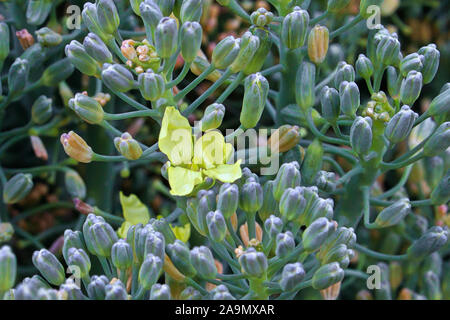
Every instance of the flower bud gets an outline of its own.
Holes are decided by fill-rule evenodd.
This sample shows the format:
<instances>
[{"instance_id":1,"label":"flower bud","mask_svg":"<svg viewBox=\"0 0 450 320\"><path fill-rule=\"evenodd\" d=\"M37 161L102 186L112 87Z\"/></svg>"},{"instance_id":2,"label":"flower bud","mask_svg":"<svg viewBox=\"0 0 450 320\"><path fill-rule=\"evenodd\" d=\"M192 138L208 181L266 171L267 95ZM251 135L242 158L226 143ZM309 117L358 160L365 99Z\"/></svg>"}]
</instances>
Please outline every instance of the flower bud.
<instances>
[{"instance_id":1,"label":"flower bud","mask_svg":"<svg viewBox=\"0 0 450 320\"><path fill-rule=\"evenodd\" d=\"M418 114L412 111L409 106L404 105L399 112L394 115L388 123L385 129L385 136L390 142L394 144L402 141L408 137L417 118Z\"/></svg>"},{"instance_id":2,"label":"flower bud","mask_svg":"<svg viewBox=\"0 0 450 320\"><path fill-rule=\"evenodd\" d=\"M309 206L308 214L303 216L301 220L304 224L309 225L317 219L323 217L329 219L333 219L334 209L333 211L334 201L330 198L324 199L317 197L317 198L313 196L311 200L307 201ZM307 196L305 193L305 197Z\"/></svg>"},{"instance_id":3,"label":"flower bud","mask_svg":"<svg viewBox=\"0 0 450 320\"><path fill-rule=\"evenodd\" d=\"M268 30L261 28L254 28L251 32L259 38L259 44L258 48L252 58L247 64L244 69L244 74L247 75L255 73L260 71L263 66L270 51L272 46L272 39Z\"/></svg>"},{"instance_id":4,"label":"flower bud","mask_svg":"<svg viewBox=\"0 0 450 320\"><path fill-rule=\"evenodd\" d=\"M400 97L402 102L408 105L412 106L419 96L422 88L422 73L415 71L410 71L407 76L402 82L400 90Z\"/></svg>"},{"instance_id":5,"label":"flower bud","mask_svg":"<svg viewBox=\"0 0 450 320\"><path fill-rule=\"evenodd\" d=\"M213 300L237 300L231 294L228 289L225 285L219 285L213 289L210 293L210 299Z\"/></svg>"},{"instance_id":6,"label":"flower bud","mask_svg":"<svg viewBox=\"0 0 450 320\"><path fill-rule=\"evenodd\" d=\"M158 280L162 270L163 264L162 260L159 257L152 254L147 254L140 268L139 273L139 283L145 290L149 290Z\"/></svg>"},{"instance_id":7,"label":"flower bud","mask_svg":"<svg viewBox=\"0 0 450 320\"><path fill-rule=\"evenodd\" d=\"M146 100L151 101L155 101L159 99L164 94L165 88L165 83L164 78L160 75L154 73L150 68L146 73L141 73L138 78L139 88L142 95Z\"/></svg>"},{"instance_id":8,"label":"flower bud","mask_svg":"<svg viewBox=\"0 0 450 320\"><path fill-rule=\"evenodd\" d=\"M255 127L259 121L263 112L268 94L269 90L269 84L266 78L259 73L248 76L245 80L244 87L245 90L242 104L242 108L240 116L240 121L243 127L247 129Z\"/></svg>"},{"instance_id":9,"label":"flower bud","mask_svg":"<svg viewBox=\"0 0 450 320\"><path fill-rule=\"evenodd\" d=\"M425 273L424 278L424 284L425 294L428 299L433 300L442 300L441 285L440 280L438 275L436 275L433 271L429 271Z\"/></svg>"},{"instance_id":10,"label":"flower bud","mask_svg":"<svg viewBox=\"0 0 450 320\"><path fill-rule=\"evenodd\" d=\"M435 226L431 228L417 240L408 248L407 253L410 259L415 260L422 260L433 252L437 251L447 243L448 236L448 232L447 228L442 228L439 226Z\"/></svg>"},{"instance_id":11,"label":"flower bud","mask_svg":"<svg viewBox=\"0 0 450 320\"><path fill-rule=\"evenodd\" d=\"M54 285L58 286L64 283L65 279L65 275L64 268L55 256L49 251L45 249L41 249L40 251L35 251L32 257L32 261L34 265L40 272L48 282Z\"/></svg>"},{"instance_id":12,"label":"flower bud","mask_svg":"<svg viewBox=\"0 0 450 320\"><path fill-rule=\"evenodd\" d=\"M238 55L240 51L240 42L232 36L228 36L220 41L216 46L213 51L212 58L212 64L218 69L226 69L230 65L231 65Z\"/></svg>"},{"instance_id":13,"label":"flower bud","mask_svg":"<svg viewBox=\"0 0 450 320\"><path fill-rule=\"evenodd\" d=\"M81 278L83 278L89 275L89 272L91 268L91 262L89 257L83 249L71 248L68 251L68 256L67 263L72 272Z\"/></svg>"},{"instance_id":14,"label":"flower bud","mask_svg":"<svg viewBox=\"0 0 450 320\"><path fill-rule=\"evenodd\" d=\"M340 106L343 113L348 116L353 118L360 105L360 94L358 86L355 82L342 81L339 90L340 102Z\"/></svg>"},{"instance_id":15,"label":"flower bud","mask_svg":"<svg viewBox=\"0 0 450 320\"><path fill-rule=\"evenodd\" d=\"M88 2L84 4L82 15L82 20L84 24L88 29L92 33L97 35L104 42L110 41L114 37L103 30L103 26L99 23L97 6L93 3Z\"/></svg>"},{"instance_id":16,"label":"flower bud","mask_svg":"<svg viewBox=\"0 0 450 320\"><path fill-rule=\"evenodd\" d=\"M348 6L350 0L328 0L327 7L327 11L334 13L337 13L341 10Z\"/></svg>"},{"instance_id":17,"label":"flower bud","mask_svg":"<svg viewBox=\"0 0 450 320\"><path fill-rule=\"evenodd\" d=\"M81 249L85 249L82 232L78 231L73 231L69 229L66 229L64 233L64 242L62 250L62 253L65 261L68 262L69 255L68 251L72 248Z\"/></svg>"},{"instance_id":18,"label":"flower bud","mask_svg":"<svg viewBox=\"0 0 450 320\"><path fill-rule=\"evenodd\" d=\"M423 150L425 156L430 157L438 155L446 150L450 145L450 122L444 122L438 127L431 137L425 144Z\"/></svg>"},{"instance_id":19,"label":"flower bud","mask_svg":"<svg viewBox=\"0 0 450 320\"><path fill-rule=\"evenodd\" d=\"M194 277L197 272L191 262L190 253L188 246L182 241L177 239L174 243L167 245L167 253L176 268L184 275L188 277Z\"/></svg>"},{"instance_id":20,"label":"flower bud","mask_svg":"<svg viewBox=\"0 0 450 320\"><path fill-rule=\"evenodd\" d=\"M273 13L269 11L262 7L260 7L250 15L250 19L252 24L259 27L263 27L266 25L271 23L273 19Z\"/></svg>"},{"instance_id":21,"label":"flower bud","mask_svg":"<svg viewBox=\"0 0 450 320\"><path fill-rule=\"evenodd\" d=\"M61 35L46 27L45 27L36 31L37 38L39 43L41 44L45 47L53 47L59 45L62 41L62 37Z\"/></svg>"},{"instance_id":22,"label":"flower bud","mask_svg":"<svg viewBox=\"0 0 450 320\"><path fill-rule=\"evenodd\" d=\"M52 99L48 98L44 95L43 95L36 99L32 106L31 113L32 121L37 124L41 125L45 123L51 118L52 112Z\"/></svg>"},{"instance_id":23,"label":"flower bud","mask_svg":"<svg viewBox=\"0 0 450 320\"><path fill-rule=\"evenodd\" d=\"M439 183L435 188L431 194L430 198L433 205L440 205L448 203L450 200L450 171L448 171Z\"/></svg>"},{"instance_id":24,"label":"flower bud","mask_svg":"<svg viewBox=\"0 0 450 320\"><path fill-rule=\"evenodd\" d=\"M59 294L62 298L62 300L84 300L87 298L86 297L83 293L80 288L74 281L72 278L68 278L60 287Z\"/></svg>"},{"instance_id":25,"label":"flower bud","mask_svg":"<svg viewBox=\"0 0 450 320\"><path fill-rule=\"evenodd\" d=\"M365 56L364 54L360 54L356 62L356 72L364 79L370 79L374 72L374 68L372 63L370 59Z\"/></svg>"},{"instance_id":26,"label":"flower bud","mask_svg":"<svg viewBox=\"0 0 450 320\"><path fill-rule=\"evenodd\" d=\"M199 22L202 15L203 5L203 0L184 0L181 6L180 13L181 22L184 23L188 21L192 21ZM162 2L165 0L160 0L158 1Z\"/></svg>"},{"instance_id":27,"label":"flower bud","mask_svg":"<svg viewBox=\"0 0 450 320\"><path fill-rule=\"evenodd\" d=\"M249 247L239 258L239 263L241 266L242 272L250 277L255 278L262 278L266 275L268 264L267 257L261 252L256 251L253 247Z\"/></svg>"},{"instance_id":28,"label":"flower bud","mask_svg":"<svg viewBox=\"0 0 450 320\"><path fill-rule=\"evenodd\" d=\"M370 149L372 145L372 119L368 117L363 118L363 117L358 116L354 121L351 128L350 135L350 139L351 145L353 150L360 155L367 154Z\"/></svg>"},{"instance_id":29,"label":"flower bud","mask_svg":"<svg viewBox=\"0 0 450 320\"><path fill-rule=\"evenodd\" d=\"M227 228L224 217L221 212L218 210L216 211L212 211L207 214L206 218L209 234L212 240L216 242L222 242L225 237L227 232Z\"/></svg>"},{"instance_id":30,"label":"flower bud","mask_svg":"<svg viewBox=\"0 0 450 320\"><path fill-rule=\"evenodd\" d=\"M404 198L406 199L401 199L397 201L393 204L387 207L380 212L376 219L374 223L377 227L382 228L392 226L397 224L405 218L411 211L411 206L408 199Z\"/></svg>"},{"instance_id":31,"label":"flower bud","mask_svg":"<svg viewBox=\"0 0 450 320\"><path fill-rule=\"evenodd\" d=\"M128 295L126 289L124 285L120 280L116 280L116 281L110 283L105 286L105 300L128 300Z\"/></svg>"},{"instance_id":32,"label":"flower bud","mask_svg":"<svg viewBox=\"0 0 450 320\"><path fill-rule=\"evenodd\" d=\"M4 203L9 204L17 203L24 198L29 194L33 187L32 174L27 174L19 173L10 178L4 186L3 195L3 199Z\"/></svg>"},{"instance_id":33,"label":"flower bud","mask_svg":"<svg viewBox=\"0 0 450 320\"><path fill-rule=\"evenodd\" d=\"M398 78L397 71L395 67L389 66L387 69L387 84L389 95L396 98L398 97L400 90L400 84L397 82Z\"/></svg>"},{"instance_id":34,"label":"flower bud","mask_svg":"<svg viewBox=\"0 0 450 320\"><path fill-rule=\"evenodd\" d=\"M319 139L315 139L308 147L305 154L305 157L302 164L301 173L303 180L306 185L312 185L314 181L317 174L322 166L322 160L324 152L322 144Z\"/></svg>"},{"instance_id":35,"label":"flower bud","mask_svg":"<svg viewBox=\"0 0 450 320\"><path fill-rule=\"evenodd\" d=\"M134 88L134 79L132 73L127 69L123 66L118 64L110 65L112 64L104 64L102 74L102 79L107 86L112 90L122 92L126 92Z\"/></svg>"},{"instance_id":36,"label":"flower bud","mask_svg":"<svg viewBox=\"0 0 450 320\"><path fill-rule=\"evenodd\" d=\"M34 275L34 276L30 278L28 277L23 280L14 290L14 300L32 300L36 297L37 293L40 289L44 289L48 288L48 284L38 275Z\"/></svg>"},{"instance_id":37,"label":"flower bud","mask_svg":"<svg viewBox=\"0 0 450 320\"><path fill-rule=\"evenodd\" d=\"M306 33L308 28L310 18L308 12L305 10L303 10L299 7L294 7L293 11L285 16L282 24L281 35L281 39L285 46L290 49L295 49L300 47L304 45L306 37Z\"/></svg>"},{"instance_id":38,"label":"flower bud","mask_svg":"<svg viewBox=\"0 0 450 320\"><path fill-rule=\"evenodd\" d=\"M267 219L265 220L264 227L266 231L272 239L275 239L277 235L281 232L283 227L283 223L282 220L274 215L272 215Z\"/></svg>"},{"instance_id":39,"label":"flower bud","mask_svg":"<svg viewBox=\"0 0 450 320\"><path fill-rule=\"evenodd\" d=\"M340 113L340 99L338 91L336 89L325 86L321 91L320 98L322 110L321 116L325 118L328 122L333 124L336 123Z\"/></svg>"},{"instance_id":40,"label":"flower bud","mask_svg":"<svg viewBox=\"0 0 450 320\"><path fill-rule=\"evenodd\" d=\"M35 26L43 24L49 15L53 5L53 2L50 0L30 0L27 5L26 14L27 23Z\"/></svg>"},{"instance_id":41,"label":"flower bud","mask_svg":"<svg viewBox=\"0 0 450 320\"><path fill-rule=\"evenodd\" d=\"M244 69L247 64L251 61L258 48L260 43L259 38L251 33L252 32L246 31L238 41L240 42L240 50L237 57L229 67L232 72L236 73Z\"/></svg>"},{"instance_id":42,"label":"flower bud","mask_svg":"<svg viewBox=\"0 0 450 320\"><path fill-rule=\"evenodd\" d=\"M336 73L334 77L334 85L336 89L339 89L342 82L346 81L349 82L354 82L355 80L355 71L352 65L350 65L343 61L341 61L338 65Z\"/></svg>"},{"instance_id":43,"label":"flower bud","mask_svg":"<svg viewBox=\"0 0 450 320\"><path fill-rule=\"evenodd\" d=\"M178 37L178 30L176 20L168 17L163 17L165 18L161 19L155 31L155 45L157 53L160 58L169 58L174 54L177 49Z\"/></svg>"},{"instance_id":44,"label":"flower bud","mask_svg":"<svg viewBox=\"0 0 450 320\"><path fill-rule=\"evenodd\" d=\"M433 99L427 111L428 115L433 116L445 115L449 113L450 109L450 88L447 89L442 91L441 92L441 93Z\"/></svg>"},{"instance_id":45,"label":"flower bud","mask_svg":"<svg viewBox=\"0 0 450 320\"><path fill-rule=\"evenodd\" d=\"M388 36L384 36L378 44L376 50L377 59L385 65L393 65L398 58L400 51L400 43L396 37L390 35Z\"/></svg>"},{"instance_id":46,"label":"flower bud","mask_svg":"<svg viewBox=\"0 0 450 320\"><path fill-rule=\"evenodd\" d=\"M217 129L222 123L225 113L225 107L221 104L215 103L210 105L205 109L204 114L201 120L201 131L205 131L213 129Z\"/></svg>"},{"instance_id":47,"label":"flower bud","mask_svg":"<svg viewBox=\"0 0 450 320\"><path fill-rule=\"evenodd\" d=\"M10 65L8 76L8 83L9 93L8 93L11 98L15 97L21 93L24 89L26 85L29 74L30 67L29 66L29 61L21 58L17 58L11 66Z\"/></svg>"},{"instance_id":48,"label":"flower bud","mask_svg":"<svg viewBox=\"0 0 450 320\"><path fill-rule=\"evenodd\" d=\"M300 129L298 126L285 125L281 126L272 134L267 143L270 147L272 153L279 153L286 152L290 150L295 147L299 143L301 138L300 133Z\"/></svg>"},{"instance_id":49,"label":"flower bud","mask_svg":"<svg viewBox=\"0 0 450 320\"><path fill-rule=\"evenodd\" d=\"M121 135L121 137L116 137L114 140L114 144L119 153L123 155L126 158L132 160L136 160L140 158L143 152L138 142L134 139L132 137L128 132L126 132Z\"/></svg>"},{"instance_id":50,"label":"flower bud","mask_svg":"<svg viewBox=\"0 0 450 320\"><path fill-rule=\"evenodd\" d=\"M437 72L439 65L440 53L437 49L435 44L430 44L421 48L418 52L419 54L424 56L423 63L423 67L421 71L423 78L423 83L426 84L430 83L434 78Z\"/></svg>"},{"instance_id":51,"label":"flower bud","mask_svg":"<svg viewBox=\"0 0 450 320\"><path fill-rule=\"evenodd\" d=\"M156 28L159 22L163 17L164 16L160 8L155 2L154 0L149 0L143 1L141 0L141 2L138 6L137 8L144 23L144 24L152 30L152 36L154 36L154 31ZM135 1L131 1L132 6ZM166 15L165 16L169 16L170 14Z\"/></svg>"},{"instance_id":52,"label":"flower bud","mask_svg":"<svg viewBox=\"0 0 450 320\"><path fill-rule=\"evenodd\" d=\"M88 228L87 235L84 231L85 241L89 244L92 249L94 254L98 256L105 257L111 257L111 249L113 245L118 239L117 235L112 227L108 223L104 222L97 222Z\"/></svg>"},{"instance_id":53,"label":"flower bud","mask_svg":"<svg viewBox=\"0 0 450 320\"><path fill-rule=\"evenodd\" d=\"M74 98L70 99L68 104L69 108L73 110L79 117L85 121L90 124L97 124L103 121L104 113L103 109L100 103L96 100L86 95L81 93L77 93Z\"/></svg>"},{"instance_id":54,"label":"flower bud","mask_svg":"<svg viewBox=\"0 0 450 320\"><path fill-rule=\"evenodd\" d=\"M181 45L181 53L183 58L185 62L190 63L194 61L201 46L203 33L201 25L197 22L185 22L182 26L180 31Z\"/></svg>"},{"instance_id":55,"label":"flower bud","mask_svg":"<svg viewBox=\"0 0 450 320\"><path fill-rule=\"evenodd\" d=\"M127 269L132 266L133 260L133 251L131 245L124 240L120 239L112 246L111 253L111 261L115 267L122 271Z\"/></svg>"},{"instance_id":56,"label":"flower bud","mask_svg":"<svg viewBox=\"0 0 450 320\"><path fill-rule=\"evenodd\" d=\"M100 69L97 63L86 51L83 45L76 40L72 40L65 48L65 52L67 57L68 57L70 62L81 72L89 76L94 76L99 77L100 73Z\"/></svg>"},{"instance_id":57,"label":"flower bud","mask_svg":"<svg viewBox=\"0 0 450 320\"><path fill-rule=\"evenodd\" d=\"M74 68L72 64L70 63L68 58L66 58L58 61L49 66L43 73L41 78L43 86L52 87L57 86L59 83L65 80L73 74Z\"/></svg>"},{"instance_id":58,"label":"flower bud","mask_svg":"<svg viewBox=\"0 0 450 320\"><path fill-rule=\"evenodd\" d=\"M322 264L326 264L334 262L338 262L341 268L347 268L350 262L350 259L354 257L354 251L350 249L349 250L345 244L340 244L336 246L327 251L321 262Z\"/></svg>"},{"instance_id":59,"label":"flower bud","mask_svg":"<svg viewBox=\"0 0 450 320\"><path fill-rule=\"evenodd\" d=\"M322 266L314 273L312 280L312 287L317 290L322 290L327 288L334 284L339 282L343 280L344 276L344 271L337 262L333 262Z\"/></svg>"},{"instance_id":60,"label":"flower bud","mask_svg":"<svg viewBox=\"0 0 450 320\"><path fill-rule=\"evenodd\" d=\"M276 237L276 248L275 253L278 258L282 258L286 257L294 250L295 246L295 241L293 236L291 232L289 231L288 231L284 233L279 233Z\"/></svg>"},{"instance_id":61,"label":"flower bud","mask_svg":"<svg viewBox=\"0 0 450 320\"><path fill-rule=\"evenodd\" d=\"M13 287L16 279L17 266L17 262L16 257L9 246L4 246L0 248L0 291L5 292Z\"/></svg>"},{"instance_id":62,"label":"flower bud","mask_svg":"<svg viewBox=\"0 0 450 320\"><path fill-rule=\"evenodd\" d=\"M152 286L150 296L150 300L170 300L171 298L170 289L169 285L156 283Z\"/></svg>"},{"instance_id":63,"label":"flower bud","mask_svg":"<svg viewBox=\"0 0 450 320\"><path fill-rule=\"evenodd\" d=\"M312 252L318 250L323 243L326 239L334 230L334 224L324 217L320 217L310 224L308 228L302 233L303 246L306 251Z\"/></svg>"},{"instance_id":64,"label":"flower bud","mask_svg":"<svg viewBox=\"0 0 450 320\"><path fill-rule=\"evenodd\" d=\"M301 283L305 276L305 272L303 266L300 262L286 264L283 269L279 283L281 288L284 292L288 292L292 290Z\"/></svg>"},{"instance_id":65,"label":"flower bud","mask_svg":"<svg viewBox=\"0 0 450 320\"><path fill-rule=\"evenodd\" d=\"M161 261L163 261L165 256L165 239L162 233L154 231L155 232L149 232L145 240L144 254L144 258L145 257L150 254L159 257Z\"/></svg>"},{"instance_id":66,"label":"flower bud","mask_svg":"<svg viewBox=\"0 0 450 320\"><path fill-rule=\"evenodd\" d=\"M299 68L296 77L295 84L296 92L295 90L296 98L296 102L304 112L309 109L314 106L315 100L315 85L316 69L314 64L307 62L303 62Z\"/></svg>"},{"instance_id":67,"label":"flower bud","mask_svg":"<svg viewBox=\"0 0 450 320\"><path fill-rule=\"evenodd\" d=\"M300 186L293 188L286 188L279 202L279 210L282 218L286 221L290 221L295 219L299 217L303 213L306 208L306 201L303 195L303 191Z\"/></svg>"},{"instance_id":68,"label":"flower bud","mask_svg":"<svg viewBox=\"0 0 450 320\"><path fill-rule=\"evenodd\" d=\"M89 146L81 137L71 130L68 134L65 133L61 135L60 140L61 144L62 144L67 155L80 162L87 163L91 162L93 153L92 149Z\"/></svg>"},{"instance_id":69,"label":"flower bud","mask_svg":"<svg viewBox=\"0 0 450 320\"><path fill-rule=\"evenodd\" d=\"M180 300L201 300L202 298L202 296L200 292L189 286L190 287L185 288L180 294Z\"/></svg>"},{"instance_id":70,"label":"flower bud","mask_svg":"<svg viewBox=\"0 0 450 320\"><path fill-rule=\"evenodd\" d=\"M206 220L206 216L210 211L214 211L215 209L215 200L216 196L212 190L205 191L207 190L201 190L197 195L198 200L197 213L197 217L198 225L201 231L202 232L206 235L208 230L207 227Z\"/></svg>"},{"instance_id":71,"label":"flower bud","mask_svg":"<svg viewBox=\"0 0 450 320\"><path fill-rule=\"evenodd\" d=\"M213 279L216 277L217 271L213 256L209 248L205 246L198 247L194 247L190 252L190 257L193 267L197 270L198 276L204 279Z\"/></svg>"},{"instance_id":72,"label":"flower bud","mask_svg":"<svg viewBox=\"0 0 450 320\"><path fill-rule=\"evenodd\" d=\"M281 166L273 183L273 195L276 201L280 201L284 192L288 188L294 188L300 186L301 178L298 162L291 162L289 163L285 163Z\"/></svg>"},{"instance_id":73,"label":"flower bud","mask_svg":"<svg viewBox=\"0 0 450 320\"><path fill-rule=\"evenodd\" d=\"M127 233L126 240L128 244L132 247L133 251L134 263L138 264L142 263L144 257L145 243L145 239L148 233L148 228L144 229L142 224L138 223L140 224L130 226ZM147 229L147 232L142 231Z\"/></svg>"},{"instance_id":74,"label":"flower bud","mask_svg":"<svg viewBox=\"0 0 450 320\"><path fill-rule=\"evenodd\" d=\"M66 189L72 198L84 199L86 195L86 187L84 182L80 175L74 170L69 170L65 172L65 185Z\"/></svg>"},{"instance_id":75,"label":"flower bud","mask_svg":"<svg viewBox=\"0 0 450 320\"><path fill-rule=\"evenodd\" d=\"M84 47L86 52L94 59L102 65L105 63L112 63L113 59L112 55L108 48L105 44L100 37L93 33L89 33L85 38L83 42Z\"/></svg>"},{"instance_id":76,"label":"flower bud","mask_svg":"<svg viewBox=\"0 0 450 320\"><path fill-rule=\"evenodd\" d=\"M248 213L256 213L261 207L263 203L263 191L261 186L258 182L252 181L247 181L242 187L239 193L239 207L244 211Z\"/></svg>"},{"instance_id":77,"label":"flower bud","mask_svg":"<svg viewBox=\"0 0 450 320\"><path fill-rule=\"evenodd\" d=\"M316 185L319 189L329 193L333 192L336 188L337 184L336 183L336 177L334 172L330 172L324 171L320 170L322 171L319 171L315 178L314 185Z\"/></svg>"},{"instance_id":78,"label":"flower bud","mask_svg":"<svg viewBox=\"0 0 450 320\"><path fill-rule=\"evenodd\" d=\"M321 64L325 59L328 51L329 39L329 33L328 28L324 26L317 25L309 32L308 43L308 54L310 61L316 64Z\"/></svg>"},{"instance_id":79,"label":"flower bud","mask_svg":"<svg viewBox=\"0 0 450 320\"><path fill-rule=\"evenodd\" d=\"M410 71L415 71L420 72L422 69L424 60L424 56L417 53L412 53L402 59L400 63L400 71L403 77L406 77Z\"/></svg>"},{"instance_id":80,"label":"flower bud","mask_svg":"<svg viewBox=\"0 0 450 320\"><path fill-rule=\"evenodd\" d=\"M113 34L117 32L120 22L120 18L117 9L113 0L100 0L96 2L97 13L97 17L99 25L101 25L104 32L109 34Z\"/></svg>"},{"instance_id":81,"label":"flower bud","mask_svg":"<svg viewBox=\"0 0 450 320\"><path fill-rule=\"evenodd\" d=\"M9 54L10 50L10 31L8 26L9 25L4 22L0 22L0 62L3 62Z\"/></svg>"}]
</instances>

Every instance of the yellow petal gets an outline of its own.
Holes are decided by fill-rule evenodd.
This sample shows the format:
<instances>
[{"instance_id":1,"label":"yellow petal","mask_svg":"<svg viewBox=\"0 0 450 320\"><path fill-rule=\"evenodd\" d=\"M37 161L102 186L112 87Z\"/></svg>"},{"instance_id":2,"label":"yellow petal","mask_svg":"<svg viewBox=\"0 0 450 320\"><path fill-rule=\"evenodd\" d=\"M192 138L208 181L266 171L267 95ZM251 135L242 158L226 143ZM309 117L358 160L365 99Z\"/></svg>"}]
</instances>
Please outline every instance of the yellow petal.
<instances>
[{"instance_id":1,"label":"yellow petal","mask_svg":"<svg viewBox=\"0 0 450 320\"><path fill-rule=\"evenodd\" d=\"M121 191L119 197L123 212L123 215L126 221L127 221L133 225L141 223L145 225L149 222L150 216L148 209L139 199L136 195L132 194L127 197Z\"/></svg>"},{"instance_id":2,"label":"yellow petal","mask_svg":"<svg viewBox=\"0 0 450 320\"><path fill-rule=\"evenodd\" d=\"M216 167L217 165L226 163L226 161L230 151L228 146L226 146L224 138L222 134L218 131L210 131L206 133L195 142L194 149L194 154L193 163L202 166L203 168L210 169Z\"/></svg>"},{"instance_id":3,"label":"yellow petal","mask_svg":"<svg viewBox=\"0 0 450 320\"><path fill-rule=\"evenodd\" d=\"M234 164L230 165L228 164L218 165L217 167L203 171L204 174L212 178L225 182L231 183L240 178L242 175L241 167L240 166L241 160L239 160Z\"/></svg>"},{"instance_id":4,"label":"yellow petal","mask_svg":"<svg viewBox=\"0 0 450 320\"><path fill-rule=\"evenodd\" d=\"M187 118L183 117L178 110L173 107L167 107L163 118L158 142L159 148L162 152L166 154L173 165L186 164L190 164L192 159L193 150L192 131L191 127Z\"/></svg>"},{"instance_id":5,"label":"yellow petal","mask_svg":"<svg viewBox=\"0 0 450 320\"><path fill-rule=\"evenodd\" d=\"M173 227L171 224L170 226L177 239L182 241L186 243L189 239L190 237L191 227L190 223L188 223L183 226L185 227L177 226Z\"/></svg>"},{"instance_id":6,"label":"yellow petal","mask_svg":"<svg viewBox=\"0 0 450 320\"><path fill-rule=\"evenodd\" d=\"M125 239L127 235L128 231L128 229L133 225L130 222L126 221L124 221L121 226L117 231L117 235L118 234L120 238Z\"/></svg>"},{"instance_id":7,"label":"yellow petal","mask_svg":"<svg viewBox=\"0 0 450 320\"><path fill-rule=\"evenodd\" d=\"M178 196L184 196L190 194L196 185L202 182L202 175L199 171L194 171L180 167L172 167L172 166L168 168L168 178L171 189L171 194Z\"/></svg>"}]
</instances>

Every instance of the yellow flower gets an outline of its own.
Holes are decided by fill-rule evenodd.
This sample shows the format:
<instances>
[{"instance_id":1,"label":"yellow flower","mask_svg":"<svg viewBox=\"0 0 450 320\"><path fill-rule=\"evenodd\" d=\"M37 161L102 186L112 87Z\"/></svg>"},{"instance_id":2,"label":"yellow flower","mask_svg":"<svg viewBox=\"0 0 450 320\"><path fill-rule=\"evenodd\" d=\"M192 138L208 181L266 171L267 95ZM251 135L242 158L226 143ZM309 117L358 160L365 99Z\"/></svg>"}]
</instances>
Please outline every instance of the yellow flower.
<instances>
[{"instance_id":1,"label":"yellow flower","mask_svg":"<svg viewBox=\"0 0 450 320\"><path fill-rule=\"evenodd\" d=\"M225 141L224 137L219 131L209 131L196 140L192 133L192 129L187 119L181 115L179 111L173 107L167 107L163 119L158 143L161 151L166 154L170 161L170 165L168 169L168 178L171 189L171 194L179 196L183 196L188 195L193 192L194 188L208 177L213 179L231 183L240 178L242 174L239 161L234 164L227 164L232 157L234 152L233 146Z\"/></svg>"},{"instance_id":2,"label":"yellow flower","mask_svg":"<svg viewBox=\"0 0 450 320\"><path fill-rule=\"evenodd\" d=\"M136 195L132 194L127 197L120 191L120 201L123 211L123 215L125 220L122 225L117 232L121 238L126 238L127 233L129 228L133 225L139 224L140 223L144 225L147 224L150 219L150 215L148 209L140 200Z\"/></svg>"}]
</instances>

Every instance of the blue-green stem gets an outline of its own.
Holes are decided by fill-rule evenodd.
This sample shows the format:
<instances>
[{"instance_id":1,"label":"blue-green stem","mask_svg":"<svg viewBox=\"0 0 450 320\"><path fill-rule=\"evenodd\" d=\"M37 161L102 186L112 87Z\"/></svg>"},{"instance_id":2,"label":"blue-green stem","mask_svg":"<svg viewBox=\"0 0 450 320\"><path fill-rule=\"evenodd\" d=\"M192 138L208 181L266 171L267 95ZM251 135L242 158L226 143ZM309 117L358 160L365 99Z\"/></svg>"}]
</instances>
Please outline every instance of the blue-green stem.
<instances>
[{"instance_id":1,"label":"blue-green stem","mask_svg":"<svg viewBox=\"0 0 450 320\"><path fill-rule=\"evenodd\" d=\"M398 183L392 188L384 193L377 197L375 198L380 200L388 198L392 196L399 190L402 188L408 179L412 169L413 165L411 164L404 169L402 176Z\"/></svg>"},{"instance_id":2,"label":"blue-green stem","mask_svg":"<svg viewBox=\"0 0 450 320\"><path fill-rule=\"evenodd\" d=\"M131 118L142 117L157 117L160 113L156 110L143 110L139 111L128 112L124 113L116 114L105 113L104 115L104 119L107 120L122 120Z\"/></svg>"},{"instance_id":3,"label":"blue-green stem","mask_svg":"<svg viewBox=\"0 0 450 320\"><path fill-rule=\"evenodd\" d=\"M167 83L165 87L168 89L178 85L186 76L190 69L190 67L192 63L185 63L183 66L183 68L179 75L178 74L177 78Z\"/></svg>"},{"instance_id":4,"label":"blue-green stem","mask_svg":"<svg viewBox=\"0 0 450 320\"><path fill-rule=\"evenodd\" d=\"M195 88L210 74L215 70L216 70L215 66L211 64L208 68L203 71L198 77L187 86L178 93L174 98L175 101L179 101L184 98L187 94Z\"/></svg>"},{"instance_id":5,"label":"blue-green stem","mask_svg":"<svg viewBox=\"0 0 450 320\"><path fill-rule=\"evenodd\" d=\"M216 103L223 103L226 99L241 83L244 77L245 76L243 72L241 71L238 75L222 94L217 98Z\"/></svg>"},{"instance_id":6,"label":"blue-green stem","mask_svg":"<svg viewBox=\"0 0 450 320\"><path fill-rule=\"evenodd\" d=\"M314 121L312 117L312 108L310 108L306 113L305 111L305 116L309 127L314 135L321 140L325 142L337 144L342 145L350 146L350 144L348 140L337 138L329 137L321 133L316 127L314 123Z\"/></svg>"},{"instance_id":7,"label":"blue-green stem","mask_svg":"<svg viewBox=\"0 0 450 320\"><path fill-rule=\"evenodd\" d=\"M377 259L388 261L403 261L407 259L407 255L406 254L402 255L392 255L380 253L369 249L365 247L358 244L355 244L354 249L364 254Z\"/></svg>"}]
</instances>

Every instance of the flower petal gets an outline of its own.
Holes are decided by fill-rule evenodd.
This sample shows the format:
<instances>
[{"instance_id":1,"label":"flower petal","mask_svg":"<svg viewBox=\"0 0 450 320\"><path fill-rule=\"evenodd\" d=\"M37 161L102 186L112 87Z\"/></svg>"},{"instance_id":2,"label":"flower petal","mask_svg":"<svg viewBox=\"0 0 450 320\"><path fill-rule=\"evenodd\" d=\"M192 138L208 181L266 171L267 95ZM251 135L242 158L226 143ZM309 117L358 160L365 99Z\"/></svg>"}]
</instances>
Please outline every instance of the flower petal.
<instances>
[{"instance_id":1,"label":"flower petal","mask_svg":"<svg viewBox=\"0 0 450 320\"><path fill-rule=\"evenodd\" d=\"M202 172L209 177L225 182L231 183L238 179L242 176L242 171L240 166L241 160L238 160L235 164L229 165L231 164L223 164L211 169L205 170Z\"/></svg>"},{"instance_id":2,"label":"flower petal","mask_svg":"<svg viewBox=\"0 0 450 320\"><path fill-rule=\"evenodd\" d=\"M201 172L194 171L180 167L168 167L168 178L171 189L171 194L178 196L183 196L187 195L191 193L195 186L203 181Z\"/></svg>"},{"instance_id":3,"label":"flower petal","mask_svg":"<svg viewBox=\"0 0 450 320\"><path fill-rule=\"evenodd\" d=\"M194 148L194 152L193 163L201 166L204 168L209 169L213 168L218 165L226 163L227 158L230 152L229 147L226 146L224 138L222 134L218 131L209 131L206 133L195 142Z\"/></svg>"}]
</instances>

